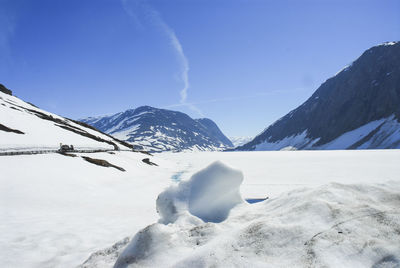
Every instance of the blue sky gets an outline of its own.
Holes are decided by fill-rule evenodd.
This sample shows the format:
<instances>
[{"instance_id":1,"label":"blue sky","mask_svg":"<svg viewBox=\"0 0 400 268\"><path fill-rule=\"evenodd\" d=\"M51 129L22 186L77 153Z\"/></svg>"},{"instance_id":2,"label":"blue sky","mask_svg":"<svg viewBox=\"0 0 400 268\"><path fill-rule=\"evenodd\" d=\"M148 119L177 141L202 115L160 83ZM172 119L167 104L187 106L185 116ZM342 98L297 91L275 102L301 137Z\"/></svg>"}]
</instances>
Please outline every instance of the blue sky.
<instances>
[{"instance_id":1,"label":"blue sky","mask_svg":"<svg viewBox=\"0 0 400 268\"><path fill-rule=\"evenodd\" d=\"M183 111L195 118L208 117L215 121L227 136L254 136L276 120L305 101L323 82L359 56L366 49L382 42L400 40L400 0L338 0L275 1L263 0L58 0L0 0L0 82L12 89L17 96L46 110L72 118L109 114L144 105Z\"/></svg>"}]
</instances>

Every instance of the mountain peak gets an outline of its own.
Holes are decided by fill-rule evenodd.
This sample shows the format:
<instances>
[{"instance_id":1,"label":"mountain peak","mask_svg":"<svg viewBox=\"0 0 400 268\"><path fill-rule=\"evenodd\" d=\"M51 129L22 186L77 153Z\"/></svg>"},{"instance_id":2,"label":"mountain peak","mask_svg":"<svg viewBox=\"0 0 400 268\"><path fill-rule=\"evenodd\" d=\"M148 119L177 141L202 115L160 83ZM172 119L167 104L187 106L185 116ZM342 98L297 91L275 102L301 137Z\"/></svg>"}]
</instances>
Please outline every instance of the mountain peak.
<instances>
[{"instance_id":1,"label":"mountain peak","mask_svg":"<svg viewBox=\"0 0 400 268\"><path fill-rule=\"evenodd\" d=\"M377 46L387 46L396 45L400 43L399 41L387 41L389 42L385 42Z\"/></svg>"},{"instance_id":2,"label":"mountain peak","mask_svg":"<svg viewBox=\"0 0 400 268\"><path fill-rule=\"evenodd\" d=\"M89 124L117 138L128 142L151 152L193 150L221 150L229 148L233 146L229 139L223 134L215 123L210 119L193 119L181 112L155 108L150 106L141 106L135 109L131 109L111 116L102 117L95 120L91 118L81 119L81 121Z\"/></svg>"}]
</instances>

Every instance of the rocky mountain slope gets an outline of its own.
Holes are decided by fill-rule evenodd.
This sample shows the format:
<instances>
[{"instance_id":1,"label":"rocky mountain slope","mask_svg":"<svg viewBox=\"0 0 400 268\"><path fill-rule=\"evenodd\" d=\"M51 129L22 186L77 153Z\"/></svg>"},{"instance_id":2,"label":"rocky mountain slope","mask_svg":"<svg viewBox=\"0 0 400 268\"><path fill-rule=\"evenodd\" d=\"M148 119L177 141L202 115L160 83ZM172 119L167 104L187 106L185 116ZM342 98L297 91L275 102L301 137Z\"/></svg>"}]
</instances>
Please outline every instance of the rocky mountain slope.
<instances>
[{"instance_id":1,"label":"rocky mountain slope","mask_svg":"<svg viewBox=\"0 0 400 268\"><path fill-rule=\"evenodd\" d=\"M128 142L141 149L152 152L168 151L201 150L223 150L234 146L231 142L211 119L193 119L184 113L163 109L159 109L148 106L142 106L135 109L132 109L109 116L91 117L79 120L96 128L117 138Z\"/></svg>"},{"instance_id":2,"label":"rocky mountain slope","mask_svg":"<svg viewBox=\"0 0 400 268\"><path fill-rule=\"evenodd\" d=\"M235 147L237 147L245 144L249 142L253 139L253 137L245 136L230 136L229 138L232 142Z\"/></svg>"},{"instance_id":3,"label":"rocky mountain slope","mask_svg":"<svg viewBox=\"0 0 400 268\"><path fill-rule=\"evenodd\" d=\"M0 84L0 153L8 152L50 150L56 150L60 148L60 143L64 144L73 145L76 150L107 150L122 149L131 150L132 146L111 136L103 133L86 124L56 115L43 110L12 95L12 91Z\"/></svg>"},{"instance_id":4,"label":"rocky mountain slope","mask_svg":"<svg viewBox=\"0 0 400 268\"><path fill-rule=\"evenodd\" d=\"M400 148L400 42L388 42L369 49L350 65L346 67L322 84L310 98L300 106L275 122L250 142L237 148L239 150L280 150L284 148L299 149L364 149L387 148Z\"/></svg>"}]
</instances>

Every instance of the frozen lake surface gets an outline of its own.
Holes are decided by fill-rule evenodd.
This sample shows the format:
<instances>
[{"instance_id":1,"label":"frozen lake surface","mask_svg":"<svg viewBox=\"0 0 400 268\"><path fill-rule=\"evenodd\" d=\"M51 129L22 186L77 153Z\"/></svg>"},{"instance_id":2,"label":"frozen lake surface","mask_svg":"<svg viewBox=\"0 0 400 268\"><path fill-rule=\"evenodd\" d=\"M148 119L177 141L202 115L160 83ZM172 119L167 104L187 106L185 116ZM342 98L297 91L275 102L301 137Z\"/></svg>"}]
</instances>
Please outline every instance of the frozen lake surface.
<instances>
[{"instance_id":1,"label":"frozen lake surface","mask_svg":"<svg viewBox=\"0 0 400 268\"><path fill-rule=\"evenodd\" d=\"M315 188L331 182L346 184L363 183L367 184L400 181L400 150L372 150L370 151L300 151L278 152L225 152L167 153L157 154L150 160L160 165L156 167L147 165L141 161L146 155L131 152L87 154L91 157L104 159L113 164L124 168L127 172L122 172L116 169L100 167L87 162L79 157L68 157L56 154L24 156L5 156L0 158L0 190L1 216L0 230L3 234L0 238L0 262L3 267L73 267L82 263L95 251L106 248L126 237L131 237L142 228L159 220L155 206L157 195L170 185L190 178L192 174L218 160L243 172L244 178L240 191L244 199L264 197L276 198L290 190L300 190L307 188ZM266 202L260 202L251 206L257 206Z\"/></svg>"}]
</instances>

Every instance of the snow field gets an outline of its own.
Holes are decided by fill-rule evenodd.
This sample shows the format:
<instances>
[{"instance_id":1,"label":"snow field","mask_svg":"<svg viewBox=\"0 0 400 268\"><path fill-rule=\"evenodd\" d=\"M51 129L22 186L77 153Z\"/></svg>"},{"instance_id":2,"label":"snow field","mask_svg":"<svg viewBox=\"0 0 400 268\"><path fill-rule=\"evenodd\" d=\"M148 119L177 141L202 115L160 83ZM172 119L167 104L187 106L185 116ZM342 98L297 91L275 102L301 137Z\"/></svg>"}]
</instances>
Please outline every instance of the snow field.
<instances>
[{"instance_id":1,"label":"snow field","mask_svg":"<svg viewBox=\"0 0 400 268\"><path fill-rule=\"evenodd\" d=\"M204 210L208 209L213 214L218 211L213 204L218 197L215 193L210 195L209 188L219 189L221 194L225 194L224 189L237 189L242 179L240 173L229 168L218 161L193 175L189 181L179 183L178 188L169 188L160 195L163 206L158 206L161 217L160 223L152 224L136 234L116 262L115 268L130 267L287 267L291 266L300 267L396 267L400 265L400 181L375 184L345 184L331 183L312 189L299 189L286 192L275 198L253 205L238 201L236 195L231 195L227 198L233 206L225 207L229 217L224 221L217 223L214 218L197 217L189 210L179 211L186 206L175 206L175 200L181 203L200 196L208 197L210 204L200 198L199 202ZM207 187L200 186L191 191L191 186L196 185L197 178L203 178ZM219 188L222 180L225 187ZM166 215L175 217L166 219Z\"/></svg>"},{"instance_id":2,"label":"snow field","mask_svg":"<svg viewBox=\"0 0 400 268\"><path fill-rule=\"evenodd\" d=\"M332 151L274 151L252 152L213 152L191 153L168 153L156 154L160 158L177 163L178 173L180 172L180 180L188 180L192 174L202 169L215 161L220 161L243 172L244 178L240 191L244 199L251 198L276 197L286 191L303 187L316 187L330 182L347 183L378 183L391 180L400 181L400 174L400 150L367 150L363 151L351 150L336 150Z\"/></svg>"},{"instance_id":3,"label":"snow field","mask_svg":"<svg viewBox=\"0 0 400 268\"><path fill-rule=\"evenodd\" d=\"M122 172L116 169L100 167L85 161L79 157L70 157L57 154L0 157L0 232L0 262L3 267L74 267L82 263L94 252L104 249L87 267L112 267L118 256L128 242L120 243L114 249L109 247L127 237L132 237L145 227L140 236L156 237L152 230L160 231L159 236L165 238L165 243L150 242L141 260L142 265L168 264L185 266L192 263L201 266L213 265L260 266L270 263L296 266L294 261L301 260L303 265L315 259L316 265L328 263L332 267L338 260L349 266L353 260L360 264L371 264L399 259L395 252L399 252L395 227L398 192L400 150L368 150L364 151L299 151L277 152L227 152L167 153L157 154L149 159L159 167L150 166L140 161L148 155L129 152L82 154L94 158L103 159L126 170ZM160 217L156 211L156 200L158 195L172 185L177 185L181 181L188 181L192 175L217 160L242 172L244 177L240 190L243 198L270 197L269 201L253 204L242 203L230 210L228 219L220 223L205 223L187 211L171 225L156 223ZM345 237L353 239L364 236L366 240L346 240L344 247L335 246L342 237L334 225L343 221L341 228L352 230ZM305 247L304 243L312 238L317 232L324 232L310 243L317 246ZM354 258L341 254L349 249L358 257ZM318 258L309 258L315 251ZM330 182L338 183L326 186ZM377 221L389 223L383 225ZM329 248L325 255L325 247Z\"/></svg>"},{"instance_id":4,"label":"snow field","mask_svg":"<svg viewBox=\"0 0 400 268\"><path fill-rule=\"evenodd\" d=\"M92 158L103 159L111 163L124 168L126 173L113 168L106 168L92 164L79 157L70 157L56 154L21 156L1 156L0 161L0 219L0 230L3 234L0 238L0 262L2 267L74 267L82 263L93 252L111 245L116 241L132 234L158 219L155 204L155 198L170 182L168 173L173 173L167 161L151 157L151 160L163 166L162 170L144 163L140 160L150 157L144 154L129 152L117 152L113 155L107 153L81 154Z\"/></svg>"}]
</instances>

